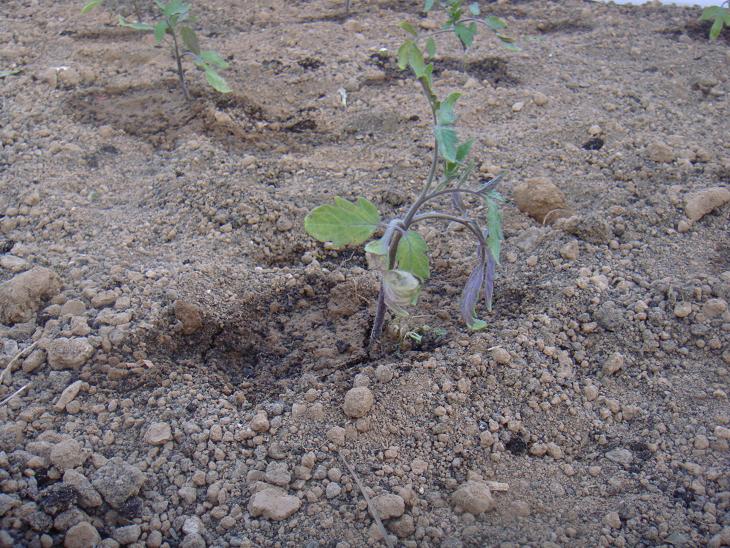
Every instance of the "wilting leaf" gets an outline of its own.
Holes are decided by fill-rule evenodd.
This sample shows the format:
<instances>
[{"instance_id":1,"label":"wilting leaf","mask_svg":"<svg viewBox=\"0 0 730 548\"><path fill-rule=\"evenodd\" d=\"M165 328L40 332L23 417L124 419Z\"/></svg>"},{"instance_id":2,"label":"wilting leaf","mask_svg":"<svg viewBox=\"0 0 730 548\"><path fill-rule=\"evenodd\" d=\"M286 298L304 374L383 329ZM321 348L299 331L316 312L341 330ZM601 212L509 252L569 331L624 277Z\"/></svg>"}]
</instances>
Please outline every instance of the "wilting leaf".
<instances>
[{"instance_id":1,"label":"wilting leaf","mask_svg":"<svg viewBox=\"0 0 730 548\"><path fill-rule=\"evenodd\" d=\"M209 67L208 66L205 70L206 79L211 86L217 91L221 93L230 93L232 90L225 79L219 75L216 71Z\"/></svg>"},{"instance_id":2,"label":"wilting leaf","mask_svg":"<svg viewBox=\"0 0 730 548\"><path fill-rule=\"evenodd\" d=\"M91 1L84 5L81 11L81 14L85 14L87 13L98 6L103 3L103 0L91 0Z\"/></svg>"},{"instance_id":3,"label":"wilting leaf","mask_svg":"<svg viewBox=\"0 0 730 548\"><path fill-rule=\"evenodd\" d=\"M477 255L477 263L468 278L463 291L460 305L462 319L471 330L479 330L486 328L486 322L477 319L475 310L484 282L487 269L486 260L487 251L480 244Z\"/></svg>"},{"instance_id":4,"label":"wilting leaf","mask_svg":"<svg viewBox=\"0 0 730 548\"><path fill-rule=\"evenodd\" d=\"M405 307L416 304L419 296L421 286L419 280L412 274L408 272L400 270L389 270L384 273L383 278L384 301L389 310L399 316L409 315Z\"/></svg>"},{"instance_id":5,"label":"wilting leaf","mask_svg":"<svg viewBox=\"0 0 730 548\"><path fill-rule=\"evenodd\" d=\"M187 26L182 26L180 30L181 37L183 42L188 49L190 51L196 55L200 55L201 52L199 42L196 34L191 28Z\"/></svg>"},{"instance_id":6,"label":"wilting leaf","mask_svg":"<svg viewBox=\"0 0 730 548\"><path fill-rule=\"evenodd\" d=\"M496 264L500 264L500 259L501 243L503 239L502 222L502 214L500 205L493 193L489 193L485 198L487 209L487 222L488 232L487 243L490 253Z\"/></svg>"},{"instance_id":7,"label":"wilting leaf","mask_svg":"<svg viewBox=\"0 0 730 548\"><path fill-rule=\"evenodd\" d=\"M154 31L154 27L150 24L146 23L134 22L136 23L129 22L123 17L119 15L119 24L121 27L130 28L134 30L141 31Z\"/></svg>"},{"instance_id":8,"label":"wilting leaf","mask_svg":"<svg viewBox=\"0 0 730 548\"><path fill-rule=\"evenodd\" d=\"M430 276L429 260L428 255L428 246L424 239L416 232L409 230L404 234L399 242L396 254L396 258L399 269L409 272L423 281L427 280Z\"/></svg>"},{"instance_id":9,"label":"wilting leaf","mask_svg":"<svg viewBox=\"0 0 730 548\"><path fill-rule=\"evenodd\" d=\"M199 55L205 62L215 66L221 69L225 69L229 68L229 64L216 52L211 50L207 50L205 51L201 51Z\"/></svg>"},{"instance_id":10,"label":"wilting leaf","mask_svg":"<svg viewBox=\"0 0 730 548\"><path fill-rule=\"evenodd\" d=\"M311 211L305 218L304 224L306 232L316 239L323 242L331 241L338 248L353 244L360 244L370 238L377 228L380 222L380 215L374 205L370 201L359 197L356 204L336 196L334 204L328 204L320 206Z\"/></svg>"}]
</instances>

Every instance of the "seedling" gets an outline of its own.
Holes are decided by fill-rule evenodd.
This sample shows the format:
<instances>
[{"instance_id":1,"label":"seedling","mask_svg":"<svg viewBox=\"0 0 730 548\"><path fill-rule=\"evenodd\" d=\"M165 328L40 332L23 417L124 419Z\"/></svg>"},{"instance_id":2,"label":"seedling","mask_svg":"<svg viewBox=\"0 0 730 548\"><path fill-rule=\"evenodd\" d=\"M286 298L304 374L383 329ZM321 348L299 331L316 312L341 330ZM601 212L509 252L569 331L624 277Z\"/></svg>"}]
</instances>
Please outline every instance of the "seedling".
<instances>
[{"instance_id":1,"label":"seedling","mask_svg":"<svg viewBox=\"0 0 730 548\"><path fill-rule=\"evenodd\" d=\"M716 40L719 36L724 26L730 27L730 0L729 0L718 6L712 6L704 8L700 18L703 21L713 21L709 34L710 40Z\"/></svg>"},{"instance_id":2,"label":"seedling","mask_svg":"<svg viewBox=\"0 0 730 548\"><path fill-rule=\"evenodd\" d=\"M218 53L212 50L201 50L197 35L190 25L194 23L195 19L190 13L190 5L185 3L181 0L170 0L166 3L155 0L154 3L160 12L160 19L154 24L140 22L129 22L123 16L119 15L119 26L145 32L153 32L157 44L161 43L167 35L171 38L176 64L176 69L181 89L186 99L191 100L182 63L183 57L188 56L199 70L204 71L207 82L217 91L223 93L230 93L231 89L223 77L219 74L217 69L227 69L229 65ZM81 13L86 13L103 3L104 0L91 0L82 8ZM135 1L135 10L139 20L140 15L139 8Z\"/></svg>"},{"instance_id":3,"label":"seedling","mask_svg":"<svg viewBox=\"0 0 730 548\"><path fill-rule=\"evenodd\" d=\"M336 196L333 204L322 205L311 211L305 219L305 230L317 240L331 243L337 248L365 243L379 229L384 229L382 237L368 243L365 248L370 265L383 273L369 347L378 341L382 334L387 309L398 321L408 315L408 307L417 304L421 288L430 276L430 269L427 243L415 229L417 225L430 221L440 221L462 225L477 243L477 262L466 283L461 298L461 316L471 330L482 330L488 325L476 316L476 306L482 294L487 309L491 311L495 272L499 260L502 236L501 196L494 190L502 176L472 186L468 182L474 170L474 162L467 160L473 144L472 140L460 142L457 135L455 105L461 94L453 93L440 100L433 88L433 63L427 61L436 55L435 35L453 32L465 50L471 47L479 22L491 29L506 46L515 49L511 39L499 33L507 25L497 17L480 18L478 4L471 4L466 12L461 0L442 0L437 5L445 11L446 21L440 30L422 35L412 23L405 22L400 26L409 36L398 50L398 64L401 70L410 69L417 80L430 107L434 126L434 146L430 167L423 188L404 216L382 223L380 214L374 204L361 196L355 203ZM486 227L473 213L474 199L486 206ZM423 211L425 205L450 200L450 208ZM425 12L434 10L435 0L425 0Z\"/></svg>"}]
</instances>

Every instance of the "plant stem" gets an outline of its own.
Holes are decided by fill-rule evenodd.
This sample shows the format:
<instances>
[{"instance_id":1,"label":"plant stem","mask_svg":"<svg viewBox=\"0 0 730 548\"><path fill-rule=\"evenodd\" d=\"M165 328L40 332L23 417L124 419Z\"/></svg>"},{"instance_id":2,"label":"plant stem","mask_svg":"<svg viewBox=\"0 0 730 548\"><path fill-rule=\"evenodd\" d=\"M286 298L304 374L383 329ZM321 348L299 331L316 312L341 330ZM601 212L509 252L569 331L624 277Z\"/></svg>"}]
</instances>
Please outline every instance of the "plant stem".
<instances>
[{"instance_id":1,"label":"plant stem","mask_svg":"<svg viewBox=\"0 0 730 548\"><path fill-rule=\"evenodd\" d=\"M184 96L187 101L191 100L185 79L184 74L178 42L175 29L168 23L173 41L175 58L176 58L177 69L180 85L182 89Z\"/></svg>"},{"instance_id":2,"label":"plant stem","mask_svg":"<svg viewBox=\"0 0 730 548\"><path fill-rule=\"evenodd\" d=\"M142 18L138 0L133 0L133 5L136 17L138 22L142 22Z\"/></svg>"}]
</instances>

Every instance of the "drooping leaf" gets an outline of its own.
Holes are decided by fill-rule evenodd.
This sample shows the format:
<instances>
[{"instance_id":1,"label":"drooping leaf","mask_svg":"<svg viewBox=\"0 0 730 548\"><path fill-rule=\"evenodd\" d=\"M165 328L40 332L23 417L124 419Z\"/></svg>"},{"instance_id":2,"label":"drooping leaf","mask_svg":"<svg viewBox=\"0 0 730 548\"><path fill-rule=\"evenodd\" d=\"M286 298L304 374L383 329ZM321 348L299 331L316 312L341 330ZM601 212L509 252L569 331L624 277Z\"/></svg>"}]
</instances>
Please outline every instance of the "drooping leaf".
<instances>
[{"instance_id":1,"label":"drooping leaf","mask_svg":"<svg viewBox=\"0 0 730 548\"><path fill-rule=\"evenodd\" d=\"M418 32L412 23L405 21L400 24L400 27L408 33L415 37L416 35L417 37Z\"/></svg>"},{"instance_id":2,"label":"drooping leaf","mask_svg":"<svg viewBox=\"0 0 730 548\"><path fill-rule=\"evenodd\" d=\"M506 23L503 20L496 16L491 15L486 17L484 21L488 28L494 31L498 31L507 27Z\"/></svg>"},{"instance_id":3,"label":"drooping leaf","mask_svg":"<svg viewBox=\"0 0 730 548\"><path fill-rule=\"evenodd\" d=\"M724 23L721 18L716 19L711 27L709 36L711 40L716 40L719 36L723 28Z\"/></svg>"},{"instance_id":4,"label":"drooping leaf","mask_svg":"<svg viewBox=\"0 0 730 548\"><path fill-rule=\"evenodd\" d=\"M441 124L435 126L434 131L440 155L447 161L456 163L456 154L458 143L458 135L453 125L439 125Z\"/></svg>"},{"instance_id":5,"label":"drooping leaf","mask_svg":"<svg viewBox=\"0 0 730 548\"><path fill-rule=\"evenodd\" d=\"M199 56L206 62L220 69L225 69L229 68L229 64L216 52L211 50L206 50L200 52Z\"/></svg>"},{"instance_id":6,"label":"drooping leaf","mask_svg":"<svg viewBox=\"0 0 730 548\"><path fill-rule=\"evenodd\" d=\"M484 282L486 271L486 250L480 244L477 255L477 263L468 278L462 293L460 308L462 318L470 330L480 330L486 328L486 322L479 320L476 316L476 308Z\"/></svg>"},{"instance_id":7,"label":"drooping leaf","mask_svg":"<svg viewBox=\"0 0 730 548\"><path fill-rule=\"evenodd\" d=\"M435 40L431 37L429 37L426 42L426 50L428 54L429 57L434 57L436 54L437 49Z\"/></svg>"},{"instance_id":8,"label":"drooping leaf","mask_svg":"<svg viewBox=\"0 0 730 548\"><path fill-rule=\"evenodd\" d=\"M121 27L130 28L134 30L141 31L154 31L153 25L147 23L135 22L128 22L123 16L119 16L119 24Z\"/></svg>"},{"instance_id":9,"label":"drooping leaf","mask_svg":"<svg viewBox=\"0 0 730 548\"><path fill-rule=\"evenodd\" d=\"M81 10L81 14L85 14L102 4L104 0L92 0L85 4Z\"/></svg>"},{"instance_id":10,"label":"drooping leaf","mask_svg":"<svg viewBox=\"0 0 730 548\"><path fill-rule=\"evenodd\" d=\"M384 273L383 278L384 302L389 310L398 316L404 316L408 315L407 306L415 305L417 303L421 287L419 280L412 273L401 270L389 270Z\"/></svg>"},{"instance_id":11,"label":"drooping leaf","mask_svg":"<svg viewBox=\"0 0 730 548\"><path fill-rule=\"evenodd\" d=\"M488 255L484 281L484 297L486 306L488 311L492 311L493 297L494 283L496 266L496 262L491 255Z\"/></svg>"},{"instance_id":12,"label":"drooping leaf","mask_svg":"<svg viewBox=\"0 0 730 548\"><path fill-rule=\"evenodd\" d=\"M184 44L188 49L190 51L196 55L200 55L201 52L199 42L196 34L193 29L187 26L181 26L180 31L181 37Z\"/></svg>"},{"instance_id":13,"label":"drooping leaf","mask_svg":"<svg viewBox=\"0 0 730 548\"><path fill-rule=\"evenodd\" d=\"M400 238L396 254L396 258L399 269L409 272L417 277L422 281L426 280L430 277L430 273L427 242L417 232L409 230Z\"/></svg>"},{"instance_id":14,"label":"drooping leaf","mask_svg":"<svg viewBox=\"0 0 730 548\"><path fill-rule=\"evenodd\" d=\"M335 247L339 248L349 245L361 244L371 237L376 230L380 222L380 215L375 206L368 200L360 197L355 204L339 197L335 197L335 204L328 204L320 206L311 211L305 218L304 224L306 232L316 239L323 242L331 241Z\"/></svg>"},{"instance_id":15,"label":"drooping leaf","mask_svg":"<svg viewBox=\"0 0 730 548\"><path fill-rule=\"evenodd\" d=\"M218 74L213 68L206 66L205 70L205 74L207 82L217 91L221 93L230 93L232 90L225 79Z\"/></svg>"},{"instance_id":16,"label":"drooping leaf","mask_svg":"<svg viewBox=\"0 0 730 548\"><path fill-rule=\"evenodd\" d=\"M154 26L154 35L156 43L159 44L163 39L168 29L168 24L166 20L161 20Z\"/></svg>"},{"instance_id":17,"label":"drooping leaf","mask_svg":"<svg viewBox=\"0 0 730 548\"><path fill-rule=\"evenodd\" d=\"M487 206L487 224L488 232L487 243L490 253L496 264L500 264L500 260L501 244L503 239L502 218L502 214L500 204L494 195L495 193L489 193L485 198Z\"/></svg>"}]
</instances>

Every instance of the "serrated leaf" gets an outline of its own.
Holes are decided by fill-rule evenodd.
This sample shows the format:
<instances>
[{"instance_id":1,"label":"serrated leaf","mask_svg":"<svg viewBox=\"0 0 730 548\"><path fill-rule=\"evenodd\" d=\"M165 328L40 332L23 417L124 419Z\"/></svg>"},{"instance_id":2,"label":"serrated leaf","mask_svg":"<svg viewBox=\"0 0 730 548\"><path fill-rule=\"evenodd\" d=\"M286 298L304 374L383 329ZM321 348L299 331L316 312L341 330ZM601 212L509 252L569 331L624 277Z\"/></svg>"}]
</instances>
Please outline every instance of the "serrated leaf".
<instances>
[{"instance_id":1,"label":"serrated leaf","mask_svg":"<svg viewBox=\"0 0 730 548\"><path fill-rule=\"evenodd\" d=\"M201 51L199 55L205 62L210 64L220 69L226 69L230 66L217 52L210 50Z\"/></svg>"},{"instance_id":2,"label":"serrated leaf","mask_svg":"<svg viewBox=\"0 0 730 548\"><path fill-rule=\"evenodd\" d=\"M217 91L221 93L230 93L232 90L225 79L218 74L215 70L211 68L206 66L205 70L205 74L207 82Z\"/></svg>"},{"instance_id":3,"label":"serrated leaf","mask_svg":"<svg viewBox=\"0 0 730 548\"><path fill-rule=\"evenodd\" d=\"M469 11L470 11L472 15L476 17L480 15L480 8L478 3L474 2L469 5Z\"/></svg>"},{"instance_id":4,"label":"serrated leaf","mask_svg":"<svg viewBox=\"0 0 730 548\"><path fill-rule=\"evenodd\" d=\"M196 55L200 55L201 52L199 42L196 34L193 29L187 26L182 26L180 30L181 37L184 44L188 49L190 51Z\"/></svg>"},{"instance_id":5,"label":"serrated leaf","mask_svg":"<svg viewBox=\"0 0 730 548\"><path fill-rule=\"evenodd\" d=\"M400 238L396 254L396 258L399 269L409 272L417 277L422 281L426 280L430 277L430 273L428 253L428 247L426 241L416 232L409 230Z\"/></svg>"},{"instance_id":6,"label":"serrated leaf","mask_svg":"<svg viewBox=\"0 0 730 548\"><path fill-rule=\"evenodd\" d=\"M491 15L486 17L484 21L488 28L494 31L498 31L507 27L507 24L500 18L496 16Z\"/></svg>"},{"instance_id":7,"label":"serrated leaf","mask_svg":"<svg viewBox=\"0 0 730 548\"><path fill-rule=\"evenodd\" d=\"M122 27L128 28L139 31L154 31L154 27L150 24L138 22L133 23L128 21L123 17L119 15L119 25Z\"/></svg>"},{"instance_id":8,"label":"serrated leaf","mask_svg":"<svg viewBox=\"0 0 730 548\"><path fill-rule=\"evenodd\" d=\"M401 28L405 31L413 36L417 36L418 32L414 26L409 22L405 21L400 24Z\"/></svg>"},{"instance_id":9,"label":"serrated leaf","mask_svg":"<svg viewBox=\"0 0 730 548\"><path fill-rule=\"evenodd\" d=\"M502 213L500 205L496 199L489 193L485 199L487 206L487 227L488 229L487 244L490 253L495 263L500 265L500 260L501 244L503 239L502 220Z\"/></svg>"},{"instance_id":10,"label":"serrated leaf","mask_svg":"<svg viewBox=\"0 0 730 548\"><path fill-rule=\"evenodd\" d=\"M440 155L446 160L450 162L456 162L456 152L458 144L458 136L456 131L452 125L436 125L434 131Z\"/></svg>"},{"instance_id":11,"label":"serrated leaf","mask_svg":"<svg viewBox=\"0 0 730 548\"><path fill-rule=\"evenodd\" d=\"M104 2L102 1L104 0L92 0L85 4L81 10L81 14L85 14L97 7Z\"/></svg>"},{"instance_id":12,"label":"serrated leaf","mask_svg":"<svg viewBox=\"0 0 730 548\"><path fill-rule=\"evenodd\" d=\"M155 25L154 30L154 35L156 43L159 44L163 39L168 29L167 21L161 20Z\"/></svg>"},{"instance_id":13,"label":"serrated leaf","mask_svg":"<svg viewBox=\"0 0 730 548\"><path fill-rule=\"evenodd\" d=\"M436 48L436 44L435 40L431 37L429 37L426 42L426 50L428 54L429 57L434 57L436 54L437 49Z\"/></svg>"},{"instance_id":14,"label":"serrated leaf","mask_svg":"<svg viewBox=\"0 0 730 548\"><path fill-rule=\"evenodd\" d=\"M380 215L375 206L370 201L359 197L357 202L353 203L339 197L335 197L335 203L320 206L311 211L305 218L304 225L306 232L316 239L323 242L331 241L336 248L364 243L376 231L380 222Z\"/></svg>"}]
</instances>

